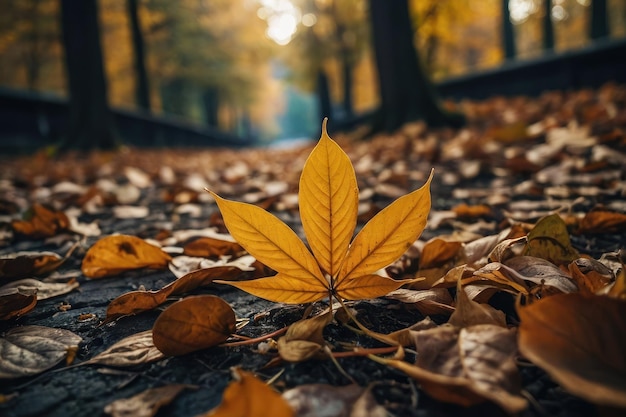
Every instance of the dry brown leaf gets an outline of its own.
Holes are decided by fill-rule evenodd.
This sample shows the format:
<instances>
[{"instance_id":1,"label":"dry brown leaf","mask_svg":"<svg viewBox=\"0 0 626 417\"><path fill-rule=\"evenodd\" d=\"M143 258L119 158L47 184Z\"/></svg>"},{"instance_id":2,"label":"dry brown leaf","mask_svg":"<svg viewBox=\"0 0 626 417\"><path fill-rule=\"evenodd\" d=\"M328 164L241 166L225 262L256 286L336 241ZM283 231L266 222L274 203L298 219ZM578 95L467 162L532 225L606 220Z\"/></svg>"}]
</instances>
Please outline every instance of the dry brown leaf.
<instances>
[{"instance_id":1,"label":"dry brown leaf","mask_svg":"<svg viewBox=\"0 0 626 417\"><path fill-rule=\"evenodd\" d=\"M448 323L459 328L463 328L483 324L487 324L494 325L506 328L506 319L505 314L501 311L496 309L488 304L482 304L470 299L462 286L461 281L457 283L456 300L456 309L449 318Z\"/></svg>"},{"instance_id":2,"label":"dry brown leaf","mask_svg":"<svg viewBox=\"0 0 626 417\"><path fill-rule=\"evenodd\" d=\"M568 264L579 257L578 253L572 246L566 224L558 214L553 214L540 219L533 229L527 234L527 244L522 254L545 259L557 265Z\"/></svg>"},{"instance_id":3,"label":"dry brown leaf","mask_svg":"<svg viewBox=\"0 0 626 417\"><path fill-rule=\"evenodd\" d=\"M217 239L209 237L200 237L185 244L183 248L184 250L184 255L198 257L218 257L227 255L234 256L239 256L245 251L238 243L231 241Z\"/></svg>"},{"instance_id":4,"label":"dry brown leaf","mask_svg":"<svg viewBox=\"0 0 626 417\"><path fill-rule=\"evenodd\" d=\"M447 241L439 238L435 238L426 243L422 251L419 263L420 269L423 269L439 267L458 256L459 252L462 247L462 243L458 241Z\"/></svg>"},{"instance_id":5,"label":"dry brown leaf","mask_svg":"<svg viewBox=\"0 0 626 417\"><path fill-rule=\"evenodd\" d=\"M56 269L66 260L69 255L62 257L56 253L52 252L19 252L14 254L4 255L0 258L0 278L7 280L43 275Z\"/></svg>"},{"instance_id":6,"label":"dry brown leaf","mask_svg":"<svg viewBox=\"0 0 626 417\"><path fill-rule=\"evenodd\" d=\"M37 300L43 300L68 293L79 287L79 283L74 279L64 283L45 282L30 278L28 278L10 282L10 283L0 287L0 292L7 289L16 288L22 291L28 291L32 290L36 292Z\"/></svg>"},{"instance_id":7,"label":"dry brown leaf","mask_svg":"<svg viewBox=\"0 0 626 417\"><path fill-rule=\"evenodd\" d=\"M114 417L151 417L155 416L161 407L167 405L173 401L178 394L189 386L178 384L172 384L161 387L148 389L132 397L116 400L104 407L104 412Z\"/></svg>"},{"instance_id":8,"label":"dry brown leaf","mask_svg":"<svg viewBox=\"0 0 626 417\"><path fill-rule=\"evenodd\" d=\"M459 330L451 326L443 326L413 333L415 347L419 352L415 366L400 360L373 358L377 361L395 368L418 380L425 392L437 400L468 406L479 404L487 400L495 403L510 414L520 413L526 406L526 400L519 395L520 387L519 378L514 358L517 353L515 331L492 325L477 325Z\"/></svg>"},{"instance_id":9,"label":"dry brown leaf","mask_svg":"<svg viewBox=\"0 0 626 417\"><path fill-rule=\"evenodd\" d=\"M424 315L446 314L451 314L454 310L452 297L446 288L435 288L424 290L412 290L402 288L389 293L385 297L403 302L411 305L417 309Z\"/></svg>"},{"instance_id":10,"label":"dry brown leaf","mask_svg":"<svg viewBox=\"0 0 626 417\"><path fill-rule=\"evenodd\" d=\"M325 343L322 334L324 328L332 319L332 314L330 311L326 313L312 318L300 320L290 325L285 335L278 340L277 345L279 353L282 359L289 362L298 362L306 360L319 355Z\"/></svg>"},{"instance_id":11,"label":"dry brown leaf","mask_svg":"<svg viewBox=\"0 0 626 417\"><path fill-rule=\"evenodd\" d=\"M626 302L602 296L588 296L574 294L560 294L543 299L528 306L518 308L521 324L519 330L519 344L520 352L534 363L545 370L568 391L596 404L622 408L626 408L626 325Z\"/></svg>"},{"instance_id":12,"label":"dry brown leaf","mask_svg":"<svg viewBox=\"0 0 626 417\"><path fill-rule=\"evenodd\" d=\"M152 330L148 330L127 337L119 341L104 351L82 364L94 364L118 367L123 367L134 366L154 362L162 359L166 356L154 346L152 334Z\"/></svg>"},{"instance_id":13,"label":"dry brown leaf","mask_svg":"<svg viewBox=\"0 0 626 417\"><path fill-rule=\"evenodd\" d=\"M595 209L587 213L580 223L578 232L585 234L619 233L626 230L626 214L599 208L600 209Z\"/></svg>"},{"instance_id":14,"label":"dry brown leaf","mask_svg":"<svg viewBox=\"0 0 626 417\"><path fill-rule=\"evenodd\" d=\"M164 269L171 260L170 256L159 248L137 237L128 235L111 235L103 238L97 241L87 252L83 260L81 269L85 276L92 278L99 278L118 274L125 271L143 268Z\"/></svg>"},{"instance_id":15,"label":"dry brown leaf","mask_svg":"<svg viewBox=\"0 0 626 417\"><path fill-rule=\"evenodd\" d=\"M295 412L298 417L384 417L388 415L386 410L376 402L370 390L356 385L350 385L339 387L323 384L310 384L299 386L284 392L282 396Z\"/></svg>"},{"instance_id":16,"label":"dry brown leaf","mask_svg":"<svg viewBox=\"0 0 626 417\"><path fill-rule=\"evenodd\" d=\"M29 312L36 306L37 300L37 290L13 287L9 288L0 289L0 320L9 320L23 315Z\"/></svg>"},{"instance_id":17,"label":"dry brown leaf","mask_svg":"<svg viewBox=\"0 0 626 417\"><path fill-rule=\"evenodd\" d=\"M188 297L173 304L164 311L155 321L153 329L153 341L155 346L167 356L178 356L217 345L225 341L235 330L236 318L233 310L227 303L218 297L210 295Z\"/></svg>"},{"instance_id":18,"label":"dry brown leaf","mask_svg":"<svg viewBox=\"0 0 626 417\"><path fill-rule=\"evenodd\" d=\"M32 239L40 239L54 236L59 233L68 229L70 223L67 217L63 212L51 210L36 202L25 215L25 220L15 220L11 223L13 230L16 235L26 237Z\"/></svg>"},{"instance_id":19,"label":"dry brown leaf","mask_svg":"<svg viewBox=\"0 0 626 417\"><path fill-rule=\"evenodd\" d=\"M134 291L123 294L115 299L108 305L105 323L118 319L119 317L138 314L142 312L152 310L165 302L169 296L183 294L194 290L200 287L208 285L216 279L222 279L224 280L233 279L243 273L239 268L228 266L221 266L217 267L206 268L193 271L179 278L157 291Z\"/></svg>"},{"instance_id":20,"label":"dry brown leaf","mask_svg":"<svg viewBox=\"0 0 626 417\"><path fill-rule=\"evenodd\" d=\"M589 294L597 294L608 286L615 279L613 272L606 266L600 262L592 259L584 258L579 258L568 265L568 269L580 291Z\"/></svg>"},{"instance_id":21,"label":"dry brown leaf","mask_svg":"<svg viewBox=\"0 0 626 417\"><path fill-rule=\"evenodd\" d=\"M82 338L70 331L66 330L32 325L10 329L0 341L0 379L11 379L38 374L54 366L63 360L71 350L76 349Z\"/></svg>"},{"instance_id":22,"label":"dry brown leaf","mask_svg":"<svg viewBox=\"0 0 626 417\"><path fill-rule=\"evenodd\" d=\"M233 369L233 376L235 380L230 383L224 391L222 402L219 406L205 414L197 417L292 417L295 415L293 410L281 396L267 385L255 377L251 373L237 369Z\"/></svg>"},{"instance_id":23,"label":"dry brown leaf","mask_svg":"<svg viewBox=\"0 0 626 417\"><path fill-rule=\"evenodd\" d=\"M537 285L544 285L556 288L560 291L565 293L576 292L578 288L575 281L556 266L545 259L528 256L519 256L507 260L504 264L507 272L513 271L517 274L517 278L532 282Z\"/></svg>"}]
</instances>

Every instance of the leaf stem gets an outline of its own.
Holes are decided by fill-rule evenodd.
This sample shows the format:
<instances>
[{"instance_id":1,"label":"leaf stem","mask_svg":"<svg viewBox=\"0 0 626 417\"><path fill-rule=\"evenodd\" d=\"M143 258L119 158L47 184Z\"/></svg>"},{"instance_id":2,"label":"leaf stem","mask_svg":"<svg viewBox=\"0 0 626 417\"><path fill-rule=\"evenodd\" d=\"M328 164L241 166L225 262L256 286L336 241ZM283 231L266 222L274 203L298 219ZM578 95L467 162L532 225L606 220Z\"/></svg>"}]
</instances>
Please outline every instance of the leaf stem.
<instances>
[{"instance_id":1,"label":"leaf stem","mask_svg":"<svg viewBox=\"0 0 626 417\"><path fill-rule=\"evenodd\" d=\"M284 334L287 330L289 326L286 326L282 328L270 333L254 338L244 340L235 342L229 342L218 345L221 347L232 347L250 345L266 340L270 338Z\"/></svg>"}]
</instances>

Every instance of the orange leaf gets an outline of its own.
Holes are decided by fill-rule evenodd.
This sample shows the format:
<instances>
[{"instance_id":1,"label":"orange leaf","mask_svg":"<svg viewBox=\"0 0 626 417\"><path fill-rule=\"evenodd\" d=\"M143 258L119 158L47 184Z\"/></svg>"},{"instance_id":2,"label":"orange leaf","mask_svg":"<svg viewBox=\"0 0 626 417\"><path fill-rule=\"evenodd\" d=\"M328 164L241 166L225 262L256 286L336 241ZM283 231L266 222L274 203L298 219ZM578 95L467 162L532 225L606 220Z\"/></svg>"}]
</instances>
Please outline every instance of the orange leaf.
<instances>
[{"instance_id":1,"label":"orange leaf","mask_svg":"<svg viewBox=\"0 0 626 417\"><path fill-rule=\"evenodd\" d=\"M617 233L626 229L626 214L602 209L597 209L588 212L582 220L579 226L579 232L582 233L598 234L605 233Z\"/></svg>"},{"instance_id":2,"label":"orange leaf","mask_svg":"<svg viewBox=\"0 0 626 417\"><path fill-rule=\"evenodd\" d=\"M189 292L199 287L208 285L217 279L233 278L242 273L241 269L231 266L218 266L193 271L181 277L157 291L133 291L123 294L112 301L107 308L107 313L105 322L109 322L123 316L136 314L153 309L164 303L169 296Z\"/></svg>"},{"instance_id":3,"label":"orange leaf","mask_svg":"<svg viewBox=\"0 0 626 417\"><path fill-rule=\"evenodd\" d=\"M326 131L326 119L323 121L321 139L313 150L305 163L300 180L299 191L299 203L301 219L307 240L316 259L322 269L333 277L337 276L341 264L347 251L355 229L358 211L358 190L356 176L348 156L343 151L328 135Z\"/></svg>"},{"instance_id":4,"label":"orange leaf","mask_svg":"<svg viewBox=\"0 0 626 417\"><path fill-rule=\"evenodd\" d=\"M118 274L125 271L143 268L164 269L171 260L170 256L159 248L146 242L138 237L126 235L111 235L103 238L97 241L87 252L83 260L81 269L85 276L92 278L99 278Z\"/></svg>"},{"instance_id":5,"label":"orange leaf","mask_svg":"<svg viewBox=\"0 0 626 417\"><path fill-rule=\"evenodd\" d=\"M234 369L233 374L235 381L231 382L225 390L221 404L213 410L198 417L265 417L269 416L276 417L293 417L294 413L285 400L268 386L253 376L253 374L238 369Z\"/></svg>"},{"instance_id":6,"label":"orange leaf","mask_svg":"<svg viewBox=\"0 0 626 417\"><path fill-rule=\"evenodd\" d=\"M225 341L235 330L236 318L233 310L227 303L218 297L210 295L188 297L173 304L164 311L156 320L153 327L153 337L154 345L167 356L178 356L217 345Z\"/></svg>"},{"instance_id":7,"label":"orange leaf","mask_svg":"<svg viewBox=\"0 0 626 417\"><path fill-rule=\"evenodd\" d=\"M519 330L519 344L520 352L534 363L545 370L567 390L593 403L608 406L626 408L626 320L626 302L601 296L585 296L577 293L553 295L525 307L518 308L521 324Z\"/></svg>"},{"instance_id":8,"label":"orange leaf","mask_svg":"<svg viewBox=\"0 0 626 417\"><path fill-rule=\"evenodd\" d=\"M184 255L198 257L218 257L226 255L236 255L241 253L243 249L238 243L207 237L200 237L184 245Z\"/></svg>"},{"instance_id":9,"label":"orange leaf","mask_svg":"<svg viewBox=\"0 0 626 417\"><path fill-rule=\"evenodd\" d=\"M58 233L65 230L69 227L69 220L64 212L50 210L40 204L35 203L28 212L26 220L14 220L11 224L15 233L32 239L40 239L54 236Z\"/></svg>"}]
</instances>

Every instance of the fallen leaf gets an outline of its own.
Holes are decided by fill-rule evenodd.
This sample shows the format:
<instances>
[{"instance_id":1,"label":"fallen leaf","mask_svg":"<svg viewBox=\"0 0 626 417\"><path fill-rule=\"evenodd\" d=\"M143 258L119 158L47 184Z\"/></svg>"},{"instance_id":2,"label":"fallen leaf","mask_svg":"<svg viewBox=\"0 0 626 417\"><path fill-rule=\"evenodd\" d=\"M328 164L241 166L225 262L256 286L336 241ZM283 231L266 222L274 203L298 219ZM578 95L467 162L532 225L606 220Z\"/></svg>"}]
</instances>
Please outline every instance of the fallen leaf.
<instances>
[{"instance_id":1,"label":"fallen leaf","mask_svg":"<svg viewBox=\"0 0 626 417\"><path fill-rule=\"evenodd\" d=\"M97 241L87 252L84 257L81 269L85 276L92 278L99 278L118 274L125 271L143 268L162 269L166 268L169 261L171 261L171 257L159 248L137 237L128 235L111 235L103 238Z\"/></svg>"},{"instance_id":2,"label":"fallen leaf","mask_svg":"<svg viewBox=\"0 0 626 417\"><path fill-rule=\"evenodd\" d=\"M522 254L528 256L532 256L545 259L557 265L570 263L579 257L578 253L572 246L566 224L558 214L553 214L540 219L533 229L527 234L527 243Z\"/></svg>"},{"instance_id":3,"label":"fallen leaf","mask_svg":"<svg viewBox=\"0 0 626 417\"><path fill-rule=\"evenodd\" d=\"M599 208L587 213L580 223L578 232L584 234L620 233L626 229L626 214Z\"/></svg>"},{"instance_id":4,"label":"fallen leaf","mask_svg":"<svg viewBox=\"0 0 626 417\"><path fill-rule=\"evenodd\" d=\"M153 339L152 330L148 330L124 338L102 352L82 364L94 364L111 366L116 367L126 367L139 365L158 361L166 357L159 349L154 346Z\"/></svg>"},{"instance_id":5,"label":"fallen leaf","mask_svg":"<svg viewBox=\"0 0 626 417\"><path fill-rule=\"evenodd\" d=\"M23 315L32 310L35 306L37 302L37 290L13 287L11 288L0 288L0 320L9 320Z\"/></svg>"},{"instance_id":6,"label":"fallen leaf","mask_svg":"<svg viewBox=\"0 0 626 417\"><path fill-rule=\"evenodd\" d=\"M66 330L33 325L11 328L0 341L0 379L11 379L38 374L56 365L64 359L72 349L76 349L82 338L70 331Z\"/></svg>"},{"instance_id":7,"label":"fallen leaf","mask_svg":"<svg viewBox=\"0 0 626 417\"><path fill-rule=\"evenodd\" d=\"M16 288L21 291L35 291L37 300L43 300L68 293L79 287L79 283L74 279L64 283L45 282L30 278L28 278L10 282L10 283L0 287L0 292L7 289Z\"/></svg>"},{"instance_id":8,"label":"fallen leaf","mask_svg":"<svg viewBox=\"0 0 626 417\"><path fill-rule=\"evenodd\" d=\"M244 203L226 200L213 193L227 228L236 241L258 260L278 272L276 276L241 282L224 282L257 296L276 302L295 303L315 302L332 294L347 299L377 298L411 281L393 280L373 273L399 258L419 236L425 227L430 205L430 185L432 173L424 186L400 198L373 217L350 242L355 227L358 208L358 189L356 185L355 173L348 156L326 133L326 119L322 127L322 136L305 163L300 180L300 209L303 226L311 252L291 228L274 216L259 207Z\"/></svg>"},{"instance_id":9,"label":"fallen leaf","mask_svg":"<svg viewBox=\"0 0 626 417\"><path fill-rule=\"evenodd\" d=\"M295 415L293 410L281 396L267 385L259 380L250 373L239 369L233 369L233 380L226 388L223 394L222 401L218 407L198 417L265 417L269 416L276 417L292 417Z\"/></svg>"},{"instance_id":10,"label":"fallen leaf","mask_svg":"<svg viewBox=\"0 0 626 417\"><path fill-rule=\"evenodd\" d=\"M414 290L401 288L387 294L385 298L393 299L412 306L419 310L424 315L429 315L442 314L446 315L451 314L454 310L452 297L446 288L435 288L423 290Z\"/></svg>"},{"instance_id":11,"label":"fallen leaf","mask_svg":"<svg viewBox=\"0 0 626 417\"><path fill-rule=\"evenodd\" d=\"M568 265L568 269L580 291L589 294L597 294L608 286L615 278L613 272L606 266L600 262L592 259L584 258L579 258Z\"/></svg>"},{"instance_id":12,"label":"fallen leaf","mask_svg":"<svg viewBox=\"0 0 626 417\"><path fill-rule=\"evenodd\" d=\"M323 384L308 384L293 388L284 392L282 396L298 417L384 417L388 415L387 411L377 403L370 389L359 387L358 385L334 386Z\"/></svg>"},{"instance_id":13,"label":"fallen leaf","mask_svg":"<svg viewBox=\"0 0 626 417\"><path fill-rule=\"evenodd\" d=\"M178 384L171 384L161 387L148 389L132 397L117 400L105 406L104 412L114 417L152 417L156 415L160 408L172 402L178 394L189 386Z\"/></svg>"},{"instance_id":14,"label":"fallen leaf","mask_svg":"<svg viewBox=\"0 0 626 417\"><path fill-rule=\"evenodd\" d=\"M51 210L36 202L25 215L25 220L14 220L11 224L15 234L32 239L40 239L54 236L60 232L68 229L70 223L67 217L63 212Z\"/></svg>"},{"instance_id":15,"label":"fallen leaf","mask_svg":"<svg viewBox=\"0 0 626 417\"><path fill-rule=\"evenodd\" d=\"M556 288L560 291L565 293L576 292L578 288L574 280L555 265L545 259L529 256L521 256L508 259L504 264L508 272L513 271L516 273L518 278L532 282L537 285L544 285Z\"/></svg>"},{"instance_id":16,"label":"fallen leaf","mask_svg":"<svg viewBox=\"0 0 626 417\"><path fill-rule=\"evenodd\" d=\"M157 291L134 291L123 294L114 299L108 304L105 322L109 322L126 315L134 315L146 311L152 310L165 302L169 296L183 294L194 290L200 287L211 284L216 279L232 279L244 273L238 268L230 266L217 266L193 271L179 278Z\"/></svg>"},{"instance_id":17,"label":"fallen leaf","mask_svg":"<svg viewBox=\"0 0 626 417\"><path fill-rule=\"evenodd\" d=\"M460 279L457 285L455 310L449 318L448 323L459 328L463 328L483 324L487 324L494 325L506 328L506 318L504 313L488 304L482 304L470 299L462 286Z\"/></svg>"},{"instance_id":18,"label":"fallen leaf","mask_svg":"<svg viewBox=\"0 0 626 417\"><path fill-rule=\"evenodd\" d=\"M209 237L201 237L184 244L184 255L199 257L218 257L227 255L234 256L242 255L243 249L238 243L230 241L217 239Z\"/></svg>"},{"instance_id":19,"label":"fallen leaf","mask_svg":"<svg viewBox=\"0 0 626 417\"><path fill-rule=\"evenodd\" d=\"M419 264L421 269L432 268L439 267L456 257L459 253L463 245L460 241L449 241L438 238L434 238L426 243L422 250Z\"/></svg>"},{"instance_id":20,"label":"fallen leaf","mask_svg":"<svg viewBox=\"0 0 626 417\"><path fill-rule=\"evenodd\" d=\"M300 320L290 325L285 335L278 340L277 347L280 355L283 360L290 362L298 362L306 360L319 355L325 343L322 334L324 328L332 319L332 314L330 311L324 314L311 318Z\"/></svg>"},{"instance_id":21,"label":"fallen leaf","mask_svg":"<svg viewBox=\"0 0 626 417\"><path fill-rule=\"evenodd\" d=\"M432 397L441 401L467 406L477 405L487 400L495 403L510 414L516 414L526 408L527 402L520 394L520 384L515 362L516 348L515 331L488 324L473 326L459 330L452 326L441 326L436 328L414 332L414 344L419 353L414 365L401 360L372 357L374 360L400 370L419 381L422 389Z\"/></svg>"},{"instance_id":22,"label":"fallen leaf","mask_svg":"<svg viewBox=\"0 0 626 417\"><path fill-rule=\"evenodd\" d=\"M56 269L68 258L53 252L18 252L13 254L3 255L0 259L0 278L11 280L21 278L43 275Z\"/></svg>"},{"instance_id":23,"label":"fallen leaf","mask_svg":"<svg viewBox=\"0 0 626 417\"><path fill-rule=\"evenodd\" d=\"M227 303L218 297L210 295L188 297L173 304L164 311L156 320L153 327L153 341L155 346L167 356L178 356L217 345L223 342L235 332L236 317L233 310Z\"/></svg>"},{"instance_id":24,"label":"fallen leaf","mask_svg":"<svg viewBox=\"0 0 626 417\"><path fill-rule=\"evenodd\" d=\"M626 327L626 302L602 296L588 296L574 294L560 294L540 300L528 306L518 308L518 313L521 320L519 331L519 346L521 354L546 371L568 391L593 403L606 406L626 408Z\"/></svg>"}]
</instances>

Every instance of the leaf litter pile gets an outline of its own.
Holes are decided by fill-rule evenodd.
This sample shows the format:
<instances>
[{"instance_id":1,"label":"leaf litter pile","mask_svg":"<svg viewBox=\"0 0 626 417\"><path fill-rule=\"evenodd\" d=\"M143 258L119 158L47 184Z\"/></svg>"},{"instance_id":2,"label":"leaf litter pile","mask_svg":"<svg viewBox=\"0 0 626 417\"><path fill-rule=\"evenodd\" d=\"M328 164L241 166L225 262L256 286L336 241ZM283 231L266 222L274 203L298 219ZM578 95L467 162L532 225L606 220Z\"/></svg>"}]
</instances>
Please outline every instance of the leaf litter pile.
<instances>
[{"instance_id":1,"label":"leaf litter pile","mask_svg":"<svg viewBox=\"0 0 626 417\"><path fill-rule=\"evenodd\" d=\"M545 94L538 98L495 99L457 104L470 120L463 130L432 130L416 122L396 133L358 141L358 132L330 139L323 124L321 139L313 145L288 149L134 150L48 158L41 154L3 160L0 169L0 411L3 416L163 415L260 416L329 416L575 415L619 415L626 406L626 232L626 87L609 85L597 90Z\"/></svg>"}]
</instances>

